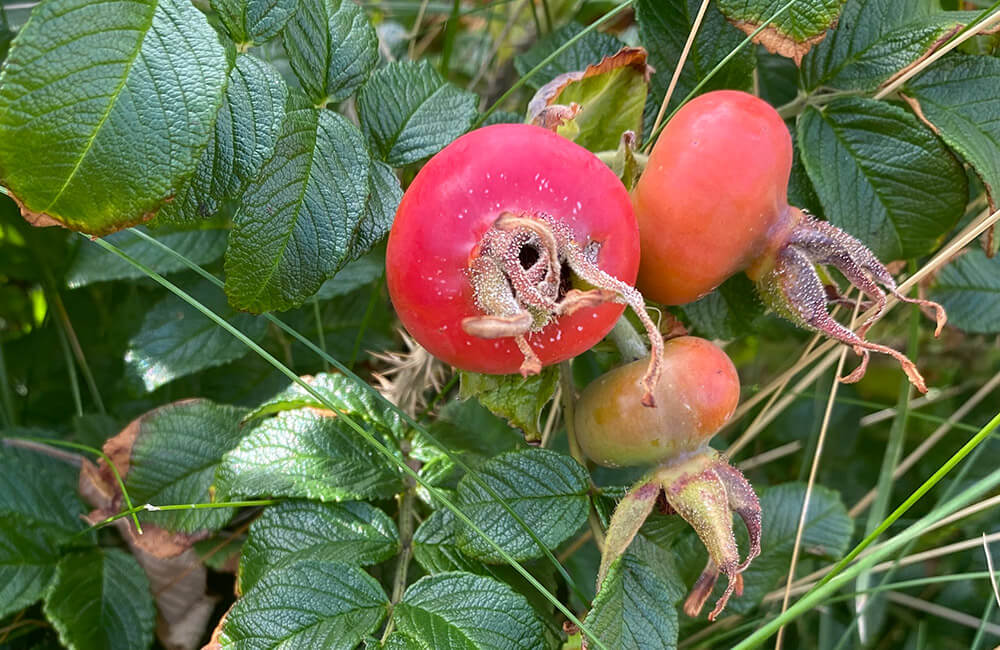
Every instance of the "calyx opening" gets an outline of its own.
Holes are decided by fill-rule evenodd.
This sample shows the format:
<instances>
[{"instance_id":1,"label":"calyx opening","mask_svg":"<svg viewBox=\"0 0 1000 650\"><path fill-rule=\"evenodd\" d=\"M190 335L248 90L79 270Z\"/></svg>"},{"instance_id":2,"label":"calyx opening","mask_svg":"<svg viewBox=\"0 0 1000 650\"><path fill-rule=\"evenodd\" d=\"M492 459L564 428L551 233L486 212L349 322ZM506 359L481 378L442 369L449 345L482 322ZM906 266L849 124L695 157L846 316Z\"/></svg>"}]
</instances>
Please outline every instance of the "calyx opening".
<instances>
[{"instance_id":1,"label":"calyx opening","mask_svg":"<svg viewBox=\"0 0 1000 650\"><path fill-rule=\"evenodd\" d=\"M655 406L653 392L662 369L663 338L646 311L644 298L635 288L600 269L596 263L600 243L588 241L582 245L574 240L572 230L547 213L525 213L503 212L482 237L469 265L469 278L474 290L476 303L484 314L463 319L462 328L467 334L487 339L513 337L525 358L520 368L521 375L537 374L542 368L541 361L528 342L527 336L542 329L560 316L572 314L576 310L611 302L630 305L647 331L652 350L649 366L642 380L645 392L641 402L647 406ZM573 288L573 275L594 288L583 290Z\"/></svg>"}]
</instances>

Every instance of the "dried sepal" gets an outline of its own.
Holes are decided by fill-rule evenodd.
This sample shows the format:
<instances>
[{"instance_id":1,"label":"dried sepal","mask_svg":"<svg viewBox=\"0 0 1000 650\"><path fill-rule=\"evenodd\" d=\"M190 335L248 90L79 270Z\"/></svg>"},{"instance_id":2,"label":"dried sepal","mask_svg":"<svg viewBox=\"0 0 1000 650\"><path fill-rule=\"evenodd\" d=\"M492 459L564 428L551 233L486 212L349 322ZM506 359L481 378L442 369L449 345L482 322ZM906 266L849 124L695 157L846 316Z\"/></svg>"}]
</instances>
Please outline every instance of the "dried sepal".
<instances>
[{"instance_id":1,"label":"dried sepal","mask_svg":"<svg viewBox=\"0 0 1000 650\"><path fill-rule=\"evenodd\" d=\"M411 416L416 416L427 404L426 396L430 392L438 392L442 388L449 368L425 349L404 331L400 330L399 335L404 345L405 351L369 352L381 364L373 376L377 384L376 389L392 403L398 406Z\"/></svg>"},{"instance_id":2,"label":"dried sepal","mask_svg":"<svg viewBox=\"0 0 1000 650\"><path fill-rule=\"evenodd\" d=\"M654 480L646 478L634 486L617 505L606 532L604 547L596 584L598 592L600 590L608 571L615 560L624 553L651 512L662 492L660 484Z\"/></svg>"},{"instance_id":3,"label":"dried sepal","mask_svg":"<svg viewBox=\"0 0 1000 650\"><path fill-rule=\"evenodd\" d=\"M728 585L708 617L712 621L721 613L732 594L742 592L742 580L740 575L760 552L761 530L761 511L759 502L752 488L740 472L729 465L725 459L712 449L707 449L681 461L665 465L657 471L656 478L661 484L668 504L692 526L709 553L710 561L685 602L684 609L689 616L697 616L712 590L720 573L728 578ZM750 539L750 549L745 560L741 561L733 529L732 516L736 512L746 523Z\"/></svg>"},{"instance_id":4,"label":"dried sepal","mask_svg":"<svg viewBox=\"0 0 1000 650\"><path fill-rule=\"evenodd\" d=\"M709 553L709 561L684 603L684 612L693 617L697 616L712 592L720 574L728 577L727 587L708 616L709 620L715 620L733 594L740 595L743 589L742 573L761 552L762 518L760 503L753 489L743 475L714 450L707 448L683 458L668 461L636 484L619 503L614 512L608 529L597 582L599 591L612 563L625 552L646 519L661 498L665 499L669 511L680 515L692 526ZM750 545L745 559L741 560L733 529L733 514L738 514L747 527Z\"/></svg>"},{"instance_id":5,"label":"dried sepal","mask_svg":"<svg viewBox=\"0 0 1000 650\"><path fill-rule=\"evenodd\" d=\"M802 327L816 331L852 347L861 358L860 366L840 380L849 383L860 380L866 369L871 351L886 354L897 360L913 385L924 394L927 390L926 383L913 362L900 352L892 348L865 340L866 333L882 314L887 304L887 292L896 298L934 311L936 323L935 336L939 335L947 319L944 307L932 301L907 297L900 292L890 272L862 242L828 222L817 220L807 213L793 208L793 225L785 242L765 264L749 270L765 303L778 313ZM839 297L839 291L824 284L817 273L816 265L828 265L837 269L872 302L875 311L853 331L833 318L828 310L829 299Z\"/></svg>"},{"instance_id":6,"label":"dried sepal","mask_svg":"<svg viewBox=\"0 0 1000 650\"><path fill-rule=\"evenodd\" d=\"M519 370L525 376L539 373L543 364L528 342L527 335L542 329L553 320L582 308L613 302L629 305L636 313L647 332L652 350L648 369L642 380L646 390L641 402L647 406L654 406L653 394L661 369L663 350L662 336L646 311L644 298L634 287L602 270L596 263L599 243L575 241L571 228L545 213L538 214L503 212L483 236L471 258L468 271L477 306L484 314L464 319L461 326L467 334L483 338L513 337L525 358ZM593 288L587 290L569 289L568 271Z\"/></svg>"}]
</instances>

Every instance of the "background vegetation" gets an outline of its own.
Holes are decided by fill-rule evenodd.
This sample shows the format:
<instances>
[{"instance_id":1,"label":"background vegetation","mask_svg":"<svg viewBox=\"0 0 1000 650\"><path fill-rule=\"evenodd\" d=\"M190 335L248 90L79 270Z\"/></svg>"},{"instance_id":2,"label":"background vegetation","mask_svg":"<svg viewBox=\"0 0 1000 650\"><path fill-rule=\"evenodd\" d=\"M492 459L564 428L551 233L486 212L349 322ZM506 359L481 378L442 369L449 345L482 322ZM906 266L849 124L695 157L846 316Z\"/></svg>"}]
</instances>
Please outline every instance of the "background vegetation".
<instances>
[{"instance_id":1,"label":"background vegetation","mask_svg":"<svg viewBox=\"0 0 1000 650\"><path fill-rule=\"evenodd\" d=\"M0 648L141 648L158 647L574 648L581 644L580 625L606 648L749 647L775 641L794 648L987 648L1000 643L990 549L1000 539L996 423L1000 378L1000 258L994 257L1000 163L1000 12L984 0L718 0L497 0L493 1L205 0L47 0L40 5L4 1L0 19L0 183L0 557ZM862 383L834 384L851 351L815 339L765 311L742 275L696 303L663 312L662 322L723 343L740 370L744 399L735 419L716 441L757 487L764 509L764 552L745 574L745 589L716 623L686 618L676 606L704 564L704 550L678 517L653 515L599 599L593 601L600 531L635 473L589 468L570 456L563 425L574 391L620 361L609 341L575 360L571 374L553 369L531 380L456 376L399 333L384 284L384 240L403 189L425 160L471 127L522 120L534 91L561 72L585 69L628 45L646 48L652 78L619 69L571 88L583 110L565 133L615 164L620 133L632 128L643 146L655 137L654 124L693 94L716 88L748 89L780 108L797 142L790 199L864 239L912 288L946 305L951 322L938 340L917 308L895 308L876 328L878 338L915 358L933 390L918 399L892 360L875 359ZM72 228L32 228L13 197L37 220L56 219Z\"/></svg>"}]
</instances>

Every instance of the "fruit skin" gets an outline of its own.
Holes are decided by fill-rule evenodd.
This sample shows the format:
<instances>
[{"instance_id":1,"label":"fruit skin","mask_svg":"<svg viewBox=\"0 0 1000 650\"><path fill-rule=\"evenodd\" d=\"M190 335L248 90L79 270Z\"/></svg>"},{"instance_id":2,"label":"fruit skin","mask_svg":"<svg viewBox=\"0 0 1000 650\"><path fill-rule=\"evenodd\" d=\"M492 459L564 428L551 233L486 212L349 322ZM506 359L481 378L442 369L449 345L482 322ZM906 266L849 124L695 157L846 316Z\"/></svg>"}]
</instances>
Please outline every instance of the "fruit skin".
<instances>
[{"instance_id":1,"label":"fruit skin","mask_svg":"<svg viewBox=\"0 0 1000 650\"><path fill-rule=\"evenodd\" d=\"M654 145L646 168L634 190L634 203L641 234L641 263L637 286L648 299L677 306L698 299L766 253L770 242L779 240L788 223L790 209L786 196L793 155L791 136L782 119L769 104L747 93L722 90L701 95L682 107L666 126Z\"/></svg>"},{"instance_id":2,"label":"fruit skin","mask_svg":"<svg viewBox=\"0 0 1000 650\"><path fill-rule=\"evenodd\" d=\"M517 373L525 357L512 337L488 339L467 334L462 327L463 320L483 314L476 301L469 274L470 261L480 240L502 213L546 213L570 227L576 242L585 248L589 242L600 242L596 263L605 273L633 285L638 267L639 247L638 232L628 193L615 174L589 151L543 128L521 124L503 124L483 128L463 135L432 158L420 171L403 196L389 237L386 262L388 290L398 315L411 335L435 356L463 370L494 374ZM544 366L581 354L605 336L623 311L624 305L609 302L560 316L539 331L528 334L527 339Z\"/></svg>"},{"instance_id":3,"label":"fruit skin","mask_svg":"<svg viewBox=\"0 0 1000 650\"><path fill-rule=\"evenodd\" d=\"M644 359L615 368L592 382L580 395L575 414L576 437L584 454L596 463L610 467L652 465L703 449L711 438L731 417L739 402L740 386L736 369L724 351L707 340L695 337L681 337L665 341L662 375L654 392L657 408L642 408L636 404L643 389L640 380L648 362Z\"/></svg>"},{"instance_id":4,"label":"fruit skin","mask_svg":"<svg viewBox=\"0 0 1000 650\"><path fill-rule=\"evenodd\" d=\"M830 223L816 219L803 210L787 204L786 192L792 163L792 139L778 112L761 99L739 91L714 91L696 98L676 113L655 144L646 169L635 188L634 200L641 233L642 260L637 287L649 298L668 304L684 304L707 294L733 274L745 270L766 305L803 328L814 330L852 347L861 357L861 365L840 380L849 384L863 377L872 351L896 358L914 387L926 394L926 383L913 362L892 348L865 340L866 333L888 306L887 294L935 311L937 337L948 318L940 304L901 294L891 273L861 241ZM827 308L830 300L843 300L836 286L826 286L817 272L816 265L835 266L875 307L853 331L834 319Z\"/></svg>"}]
</instances>

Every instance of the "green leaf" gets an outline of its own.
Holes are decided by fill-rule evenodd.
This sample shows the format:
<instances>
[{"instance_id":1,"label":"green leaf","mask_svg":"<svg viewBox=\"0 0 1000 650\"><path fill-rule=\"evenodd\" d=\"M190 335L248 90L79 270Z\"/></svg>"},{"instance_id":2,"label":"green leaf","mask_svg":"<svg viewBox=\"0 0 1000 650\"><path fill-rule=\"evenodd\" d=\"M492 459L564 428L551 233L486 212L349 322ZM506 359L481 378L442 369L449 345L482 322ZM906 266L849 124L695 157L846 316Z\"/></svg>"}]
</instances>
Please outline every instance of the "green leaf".
<instances>
[{"instance_id":1,"label":"green leaf","mask_svg":"<svg viewBox=\"0 0 1000 650\"><path fill-rule=\"evenodd\" d=\"M818 42L824 39L827 31L837 20L845 0L800 0L770 23L753 39L771 51L793 59L797 62ZM719 8L729 21L749 35L787 4L787 0L719 0Z\"/></svg>"},{"instance_id":2,"label":"green leaf","mask_svg":"<svg viewBox=\"0 0 1000 650\"><path fill-rule=\"evenodd\" d=\"M501 453L523 447L523 436L475 400L453 400L444 405L429 429L437 441L446 447L449 452L462 454L462 459L473 467Z\"/></svg>"},{"instance_id":3,"label":"green leaf","mask_svg":"<svg viewBox=\"0 0 1000 650\"><path fill-rule=\"evenodd\" d=\"M87 511L77 495L76 486L78 471L71 465L31 452L0 445L0 618L24 608L38 600L53 577L56 565L62 555L60 545L82 530L85 526L80 517ZM90 535L76 538L82 542L93 542L94 537ZM15 430L7 433L34 433Z\"/></svg>"},{"instance_id":4,"label":"green leaf","mask_svg":"<svg viewBox=\"0 0 1000 650\"><path fill-rule=\"evenodd\" d=\"M981 249L970 249L949 264L937 275L936 284L931 297L946 308L950 324L964 331L975 333L994 333L1000 331L1000 257L988 258Z\"/></svg>"},{"instance_id":5,"label":"green leaf","mask_svg":"<svg viewBox=\"0 0 1000 650\"><path fill-rule=\"evenodd\" d=\"M416 647L438 650L535 650L546 646L542 623L525 598L503 583L491 578L459 572L451 572L422 578L408 588L402 600L394 609L393 618L399 631L416 642Z\"/></svg>"},{"instance_id":6,"label":"green leaf","mask_svg":"<svg viewBox=\"0 0 1000 650\"><path fill-rule=\"evenodd\" d=\"M455 399L444 405L428 429L435 439L433 443L417 432L414 438L411 456L422 461L420 475L437 486L455 489L464 471L456 463L457 459L473 469L500 453L526 447L523 434L492 413L476 400L465 400Z\"/></svg>"},{"instance_id":7,"label":"green leaf","mask_svg":"<svg viewBox=\"0 0 1000 650\"><path fill-rule=\"evenodd\" d=\"M321 373L313 377L304 378L309 384L340 412L351 415L355 419L380 426L398 437L405 433L407 426L400 415L377 399L371 389L355 380L341 374ZM285 411L305 408L328 409L327 405L317 399L296 383L292 383L285 390L264 402L245 416L245 422Z\"/></svg>"},{"instance_id":8,"label":"green leaf","mask_svg":"<svg viewBox=\"0 0 1000 650\"><path fill-rule=\"evenodd\" d=\"M434 574L452 571L462 571L483 575L492 575L491 568L504 569L503 565L491 566L464 555L458 547L455 532L455 516L450 510L443 509L435 511L420 524L413 537L413 548L414 558L428 574Z\"/></svg>"},{"instance_id":9,"label":"green leaf","mask_svg":"<svg viewBox=\"0 0 1000 650\"><path fill-rule=\"evenodd\" d=\"M592 151L605 151L617 148L625 131L641 135L644 108L652 69L646 63L646 51L640 48L624 48L616 54L581 70L561 75L540 89L529 105L529 117L533 123L542 126L547 124L542 116L551 105L563 108L575 104L580 107L578 113L557 128L558 133Z\"/></svg>"},{"instance_id":10,"label":"green leaf","mask_svg":"<svg viewBox=\"0 0 1000 650\"><path fill-rule=\"evenodd\" d=\"M585 470L569 456L542 448L504 453L486 463L477 472L478 479L493 489L536 535L547 548L554 548L574 534L586 520L588 505L588 476ZM516 560L524 560L542 556L543 551L506 509L478 483L466 476L460 483L458 489L458 504L474 524ZM458 533L459 546L467 555L489 562L505 561L480 535L464 525L459 524Z\"/></svg>"},{"instance_id":11,"label":"green leaf","mask_svg":"<svg viewBox=\"0 0 1000 650\"><path fill-rule=\"evenodd\" d=\"M144 273L126 261L98 246L83 244L79 249L66 275L66 285L72 289L106 281L147 277ZM209 264L222 256L226 248L228 232L220 229L171 231L159 230L152 233L140 227L145 232L176 252L201 265ZM175 256L125 230L108 236L106 240L134 258L161 274L165 274L187 269L186 265Z\"/></svg>"},{"instance_id":12,"label":"green leaf","mask_svg":"<svg viewBox=\"0 0 1000 650\"><path fill-rule=\"evenodd\" d=\"M373 282L382 276L385 271L385 256L382 250L374 250L347 264L332 279L325 281L314 298L321 301L348 294ZM382 167L377 162L376 167Z\"/></svg>"},{"instance_id":13,"label":"green leaf","mask_svg":"<svg viewBox=\"0 0 1000 650\"><path fill-rule=\"evenodd\" d=\"M798 126L798 142L803 162L830 221L862 240L884 261L916 257L932 250L963 214L967 191L967 181L962 167L930 130L905 110L890 104L862 98L842 98L829 103L822 112L810 106L801 117Z\"/></svg>"},{"instance_id":14,"label":"green leaf","mask_svg":"<svg viewBox=\"0 0 1000 650\"><path fill-rule=\"evenodd\" d=\"M221 103L228 70L227 59L213 29L188 0L124 0L114 3L95 3L88 0L50 0L39 5L17 37L0 76L0 179L23 204L22 211L31 222L55 220L75 230L105 234L149 219L173 195L193 169L210 136L212 122Z\"/></svg>"},{"instance_id":15,"label":"green leaf","mask_svg":"<svg viewBox=\"0 0 1000 650\"><path fill-rule=\"evenodd\" d=\"M127 466L126 485L134 504L151 503L155 505L212 502L210 488L213 482L215 470L225 453L235 447L245 433L239 425L245 409L217 404L202 398L176 402L154 409L132 422L120 435L132 444ZM142 512L139 517L171 531L189 533L222 528L233 514L233 509L198 509L158 512Z\"/></svg>"},{"instance_id":16,"label":"green leaf","mask_svg":"<svg viewBox=\"0 0 1000 650\"><path fill-rule=\"evenodd\" d=\"M380 646L372 645L373 648L377 647L383 650L425 650L425 648L414 639L398 632L394 631L386 640L384 644Z\"/></svg>"},{"instance_id":17,"label":"green leaf","mask_svg":"<svg viewBox=\"0 0 1000 650\"><path fill-rule=\"evenodd\" d=\"M172 295L167 295L146 314L140 329L129 341L125 355L126 373L148 393L176 379L241 358L250 351L247 347L187 303ZM226 303L225 296L208 280L201 279L188 291L194 298L224 318L253 340L259 340L266 333L266 321L253 315L237 312Z\"/></svg>"},{"instance_id":18,"label":"green leaf","mask_svg":"<svg viewBox=\"0 0 1000 650\"><path fill-rule=\"evenodd\" d=\"M415 62L403 61L393 62L373 73L358 93L357 108L361 126L372 148L380 158L394 167L401 167L435 154L468 129L476 117L476 96L447 82L428 61Z\"/></svg>"},{"instance_id":19,"label":"green leaf","mask_svg":"<svg viewBox=\"0 0 1000 650\"><path fill-rule=\"evenodd\" d=\"M120 550L95 548L90 550L68 554L61 559L54 578L45 596L44 610L46 617L57 631L61 642L72 650L141 650L152 645L155 611L149 583L145 573L132 556Z\"/></svg>"},{"instance_id":20,"label":"green leaf","mask_svg":"<svg viewBox=\"0 0 1000 650\"><path fill-rule=\"evenodd\" d=\"M217 500L268 495L337 501L382 498L389 498L401 489L401 479L396 465L390 463L338 417L330 413L306 408L282 413L261 423L243 439L234 450L225 455L216 475Z\"/></svg>"},{"instance_id":21,"label":"green leaf","mask_svg":"<svg viewBox=\"0 0 1000 650\"><path fill-rule=\"evenodd\" d=\"M649 62L657 71L652 77L647 110L647 121L650 127L659 109L695 18L701 5L701 0L640 0L635 7L641 41L649 51ZM738 30L728 23L715 6L709 6L679 79L668 108L674 109L714 67L745 39ZM751 90L754 63L753 48L745 47L705 85L701 92L727 88Z\"/></svg>"},{"instance_id":22,"label":"green leaf","mask_svg":"<svg viewBox=\"0 0 1000 650\"><path fill-rule=\"evenodd\" d=\"M991 90L1000 87L1000 59L987 56L972 56L956 52L940 60L907 84L904 93L911 95L919 116L933 127L942 139L963 157L973 168L982 180L994 206L1000 203L1000 113L1000 95Z\"/></svg>"},{"instance_id":23,"label":"green leaf","mask_svg":"<svg viewBox=\"0 0 1000 650\"><path fill-rule=\"evenodd\" d=\"M540 417L544 406L552 400L558 383L558 367L552 366L539 373L525 378L518 375L488 375L461 371L460 396L464 399L473 397L495 414L506 419L510 424L523 430L528 441L536 441L541 439Z\"/></svg>"},{"instance_id":24,"label":"green leaf","mask_svg":"<svg viewBox=\"0 0 1000 650\"><path fill-rule=\"evenodd\" d=\"M401 201L403 194L399 179L391 167L380 161L373 161L365 210L356 229L356 234L346 258L347 262L358 260L377 244L390 230L398 207Z\"/></svg>"},{"instance_id":25,"label":"green leaf","mask_svg":"<svg viewBox=\"0 0 1000 650\"><path fill-rule=\"evenodd\" d=\"M372 163L360 133L345 117L328 110L318 111L305 105L297 95L291 95L283 127L272 159L265 164L256 183L244 195L241 209L236 217L226 257L226 291L232 304L239 309L256 312L287 309L300 305L340 268L356 256L353 247L367 209Z\"/></svg>"},{"instance_id":26,"label":"green leaf","mask_svg":"<svg viewBox=\"0 0 1000 650\"><path fill-rule=\"evenodd\" d=\"M607 647L625 650L644 650L648 648L677 648L678 620L676 606L676 590L662 580L658 574L633 553L627 552L614 561L585 621L586 625Z\"/></svg>"},{"instance_id":27,"label":"green leaf","mask_svg":"<svg viewBox=\"0 0 1000 650\"><path fill-rule=\"evenodd\" d=\"M765 317L766 309L758 297L753 284L743 273L730 278L716 290L698 300L683 307L683 311L691 321L698 334L711 339L731 340L759 331L761 322Z\"/></svg>"},{"instance_id":28,"label":"green leaf","mask_svg":"<svg viewBox=\"0 0 1000 650\"><path fill-rule=\"evenodd\" d=\"M808 90L829 87L845 90L873 90L897 74L942 45L949 35L975 18L978 12L937 12L934 3L923 0L848 0L841 15L838 27L803 60L801 68L802 85Z\"/></svg>"},{"instance_id":29,"label":"green leaf","mask_svg":"<svg viewBox=\"0 0 1000 650\"><path fill-rule=\"evenodd\" d=\"M353 565L367 565L376 564L392 557L399 551L399 538L395 524L384 512L364 502L348 502L340 504L322 504L305 501L289 501L267 509L251 526L248 539L243 548L239 572L239 588L245 594L268 572L304 560L317 560Z\"/></svg>"},{"instance_id":30,"label":"green leaf","mask_svg":"<svg viewBox=\"0 0 1000 650\"><path fill-rule=\"evenodd\" d=\"M237 199L253 183L264 164L272 155L283 122L288 90L279 73L271 65L252 56L239 56L230 73L223 104L218 113L212 139L199 160L193 176L176 199L162 208L154 224L196 224L221 212L225 201Z\"/></svg>"},{"instance_id":31,"label":"green leaf","mask_svg":"<svg viewBox=\"0 0 1000 650\"><path fill-rule=\"evenodd\" d=\"M435 511L420 524L413 537L413 557L428 574L436 574L453 571L462 571L494 578L509 585L526 597L539 614L547 617L552 611L551 602L546 598L518 572L506 564L487 564L467 556L459 549L456 537L455 515L449 510L443 509ZM534 568L537 577L539 567Z\"/></svg>"},{"instance_id":32,"label":"green leaf","mask_svg":"<svg viewBox=\"0 0 1000 650\"><path fill-rule=\"evenodd\" d=\"M221 649L234 648L264 650L309 650L317 648L351 650L366 636L375 631L386 615L389 602L379 583L361 569L352 566L316 560L304 560L274 570L268 573L238 600L223 621L219 644Z\"/></svg>"},{"instance_id":33,"label":"green leaf","mask_svg":"<svg viewBox=\"0 0 1000 650\"><path fill-rule=\"evenodd\" d=\"M299 0L210 0L210 4L231 37L238 44L261 44L277 36L299 6Z\"/></svg>"},{"instance_id":34,"label":"green leaf","mask_svg":"<svg viewBox=\"0 0 1000 650\"><path fill-rule=\"evenodd\" d=\"M378 62L378 38L362 7L351 0L315 0L301 3L293 18L285 26L283 39L291 67L305 92L316 106L339 102L349 97L368 77Z\"/></svg>"},{"instance_id":35,"label":"green leaf","mask_svg":"<svg viewBox=\"0 0 1000 650\"><path fill-rule=\"evenodd\" d=\"M564 50L553 60L527 81L528 85L537 89L560 74L581 70L592 64L600 62L604 57L615 55L625 44L613 36L597 31L591 31ZM583 26L575 22L571 22L558 29L542 37L525 53L515 57L515 67L519 75L523 76L573 37L583 30Z\"/></svg>"}]
</instances>

